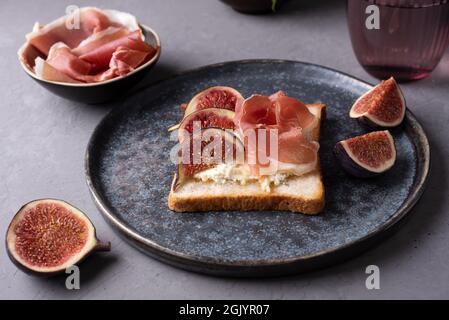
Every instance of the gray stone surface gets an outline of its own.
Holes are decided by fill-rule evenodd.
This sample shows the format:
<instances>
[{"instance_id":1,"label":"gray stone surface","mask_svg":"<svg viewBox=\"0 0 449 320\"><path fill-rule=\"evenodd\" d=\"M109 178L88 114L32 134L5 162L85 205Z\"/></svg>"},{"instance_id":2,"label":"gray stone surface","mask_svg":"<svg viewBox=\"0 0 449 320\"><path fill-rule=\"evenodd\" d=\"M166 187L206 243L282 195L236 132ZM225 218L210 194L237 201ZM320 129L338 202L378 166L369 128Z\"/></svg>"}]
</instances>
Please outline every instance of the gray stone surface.
<instances>
[{"instance_id":1,"label":"gray stone surface","mask_svg":"<svg viewBox=\"0 0 449 320\"><path fill-rule=\"evenodd\" d=\"M0 249L0 298L50 299L135 298L279 298L283 299L356 298L449 298L449 273L448 260L449 227L448 170L449 148L446 140L449 135L449 50L430 78L402 86L410 108L426 129L432 148L432 173L427 190L407 224L394 236L361 256L334 267L312 273L283 278L246 280L214 278L181 271L152 260L124 243L103 220L90 198L83 174L83 163L86 144L95 126L108 111L107 107L95 107L75 103L58 98L28 79L17 62L16 52L35 20L46 22L62 14L72 1L4 1L0 1L0 50L0 149L0 237L4 236L9 220L23 203L36 198L53 197L65 199L89 213L101 238L112 240L113 250L110 254L92 257L81 269L81 291L67 291L62 277L44 280L30 277L17 270L8 260L4 249ZM77 1L76 4L115 8L134 13L141 21L157 30L162 40L162 56L158 66L144 79L147 84L175 72L215 62L251 58L279 58L301 60L320 64L341 70L371 82L376 81L365 73L354 57L347 32L343 1L293 1L274 16L249 16L236 13L215 0L109 1ZM365 287L365 267L371 264L379 265L381 272L381 289L368 291Z\"/></svg>"}]
</instances>

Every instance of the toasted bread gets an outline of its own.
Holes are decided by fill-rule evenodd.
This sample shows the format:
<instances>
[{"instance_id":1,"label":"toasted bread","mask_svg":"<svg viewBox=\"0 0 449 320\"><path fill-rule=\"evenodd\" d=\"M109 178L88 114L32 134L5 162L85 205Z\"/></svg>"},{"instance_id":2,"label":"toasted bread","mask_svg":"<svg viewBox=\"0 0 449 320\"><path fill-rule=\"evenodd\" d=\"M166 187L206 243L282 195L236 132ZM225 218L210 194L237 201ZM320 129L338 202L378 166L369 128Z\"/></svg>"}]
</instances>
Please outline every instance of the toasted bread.
<instances>
[{"instance_id":1,"label":"toasted bread","mask_svg":"<svg viewBox=\"0 0 449 320\"><path fill-rule=\"evenodd\" d=\"M244 185L237 183L231 182L223 184L212 182L206 182L194 180L188 181L179 186L174 190L175 175L168 199L168 205L171 210L178 212L213 211L229 211L233 210L240 211L263 210L284 210L308 214L317 214L324 208L325 196L324 186L318 160L316 170L301 176L292 176L278 186L273 186L270 192L266 192L261 189L258 182L251 182ZM325 116L325 105L321 104L309 104L307 106L312 113L320 118L320 125L318 125L313 133L315 140L319 141L320 131L320 126Z\"/></svg>"}]
</instances>

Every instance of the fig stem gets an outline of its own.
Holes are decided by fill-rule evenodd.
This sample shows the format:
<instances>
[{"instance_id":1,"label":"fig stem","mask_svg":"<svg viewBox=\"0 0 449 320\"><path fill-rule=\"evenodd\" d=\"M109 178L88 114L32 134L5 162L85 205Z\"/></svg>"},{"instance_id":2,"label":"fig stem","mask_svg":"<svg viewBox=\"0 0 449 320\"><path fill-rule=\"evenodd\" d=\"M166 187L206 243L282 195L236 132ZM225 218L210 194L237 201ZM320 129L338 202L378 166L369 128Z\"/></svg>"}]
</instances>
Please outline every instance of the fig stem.
<instances>
[{"instance_id":1,"label":"fig stem","mask_svg":"<svg viewBox=\"0 0 449 320\"><path fill-rule=\"evenodd\" d=\"M111 244L108 240L108 242L102 242L98 241L94 248L94 251L98 251L103 252L110 251L111 249Z\"/></svg>"}]
</instances>

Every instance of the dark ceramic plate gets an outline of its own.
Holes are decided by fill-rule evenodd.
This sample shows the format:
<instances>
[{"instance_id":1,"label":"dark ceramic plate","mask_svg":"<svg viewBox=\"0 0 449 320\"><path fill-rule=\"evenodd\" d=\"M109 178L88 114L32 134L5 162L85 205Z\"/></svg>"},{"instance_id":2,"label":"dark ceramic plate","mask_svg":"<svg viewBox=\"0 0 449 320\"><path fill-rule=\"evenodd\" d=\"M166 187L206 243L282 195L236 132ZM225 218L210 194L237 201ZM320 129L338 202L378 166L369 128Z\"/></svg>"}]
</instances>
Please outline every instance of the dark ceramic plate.
<instances>
[{"instance_id":1,"label":"dark ceramic plate","mask_svg":"<svg viewBox=\"0 0 449 320\"><path fill-rule=\"evenodd\" d=\"M97 127L88 146L86 162L87 182L96 204L107 221L131 243L151 256L175 266L194 271L218 275L243 276L265 276L301 272L330 265L359 253L388 235L407 215L422 193L429 171L430 153L426 135L412 113L407 111L404 126L391 131L396 141L398 157L395 167L385 174L374 179L360 180L346 175L334 160L331 151L335 142L365 132L348 115L348 110L357 97L371 88L369 84L328 68L294 61L253 60L232 62L209 66L185 73L141 90L116 107ZM240 90L245 97L253 93L269 94L281 89L307 103L322 102L328 105L326 120L323 124L320 153L326 191L326 206L322 215L308 216L286 212L216 212L179 214L170 211L167 206L167 199L175 167L169 160L169 153L175 142L169 140L167 129L181 118L180 104L187 101L196 93L211 85L228 85Z\"/></svg>"}]
</instances>

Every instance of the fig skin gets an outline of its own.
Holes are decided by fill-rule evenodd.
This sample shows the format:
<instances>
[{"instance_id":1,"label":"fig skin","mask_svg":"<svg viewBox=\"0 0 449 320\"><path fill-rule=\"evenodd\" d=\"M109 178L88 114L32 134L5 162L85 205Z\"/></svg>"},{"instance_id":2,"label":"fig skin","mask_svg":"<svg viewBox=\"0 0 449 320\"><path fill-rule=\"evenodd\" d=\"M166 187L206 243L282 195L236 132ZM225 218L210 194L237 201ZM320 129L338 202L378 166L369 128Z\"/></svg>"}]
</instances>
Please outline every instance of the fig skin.
<instances>
[{"instance_id":1,"label":"fig skin","mask_svg":"<svg viewBox=\"0 0 449 320\"><path fill-rule=\"evenodd\" d=\"M359 118L356 118L357 123L363 128L366 130L370 131L375 130L381 130L385 127L383 127L374 122L368 118L364 116L360 116Z\"/></svg>"},{"instance_id":2,"label":"fig skin","mask_svg":"<svg viewBox=\"0 0 449 320\"><path fill-rule=\"evenodd\" d=\"M389 136L392 141L392 148L394 152L394 155L392 164L381 171L377 172L368 170L368 169L363 167L354 160L343 146L343 142L347 140L339 141L334 147L333 152L335 157L339 162L343 169L349 174L355 177L360 178L372 178L380 175L391 169L394 165L396 161L396 150L394 140L390 133L386 131L387 135Z\"/></svg>"},{"instance_id":3,"label":"fig skin","mask_svg":"<svg viewBox=\"0 0 449 320\"><path fill-rule=\"evenodd\" d=\"M346 172L355 177L360 178L371 178L380 175L380 173L371 172L364 168L358 165L347 153L344 149L341 142L338 142L334 147L333 151L334 155L341 165Z\"/></svg>"},{"instance_id":4,"label":"fig skin","mask_svg":"<svg viewBox=\"0 0 449 320\"><path fill-rule=\"evenodd\" d=\"M111 242L100 242L97 238L95 228L90 219L80 210L65 201L57 199L45 198L47 199L40 199L31 201L23 205L14 216L9 225L6 233L5 242L6 249L8 256L15 266L26 274L38 277L45 278L51 277L60 274L65 273L65 270L72 265L78 265L94 252L106 252L111 250ZM15 245L16 242L10 243L10 234L15 231L11 229L20 221L19 216L27 206L40 204L47 202L56 203L71 210L75 210L84 215L80 218L90 227L91 227L93 232L90 239L88 238L85 244L86 247L91 242L91 248L86 252L85 252L69 265L62 263L60 268L51 271L35 270L39 267L30 267L18 260L10 248ZM71 256L75 256L80 253L76 253Z\"/></svg>"},{"instance_id":5,"label":"fig skin","mask_svg":"<svg viewBox=\"0 0 449 320\"><path fill-rule=\"evenodd\" d=\"M361 116L357 118L355 118L355 119L360 126L364 129L368 131L388 130L394 130L394 129L402 127L403 123L403 121L399 124L393 127L390 127L382 126L365 116Z\"/></svg>"},{"instance_id":6,"label":"fig skin","mask_svg":"<svg viewBox=\"0 0 449 320\"><path fill-rule=\"evenodd\" d=\"M12 252L8 249L8 245L6 241L7 254L13 264L19 269L23 272L31 276L42 278L48 278L56 276L65 273L66 268L61 269L56 271L48 272L41 272L33 270L25 266L15 259L15 257L10 253ZM111 245L109 242L107 243L98 242L95 248L86 254L78 260L74 265L79 265L94 252L109 252L111 249Z\"/></svg>"},{"instance_id":7,"label":"fig skin","mask_svg":"<svg viewBox=\"0 0 449 320\"><path fill-rule=\"evenodd\" d=\"M365 116L359 116L361 117L354 118L360 126L362 128L365 130L369 131L390 130L397 128L402 126L403 122L403 119L399 124L392 126L388 126L382 125L369 118Z\"/></svg>"}]
</instances>

